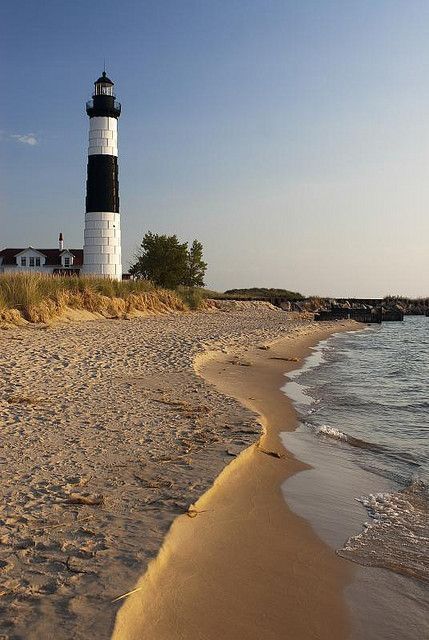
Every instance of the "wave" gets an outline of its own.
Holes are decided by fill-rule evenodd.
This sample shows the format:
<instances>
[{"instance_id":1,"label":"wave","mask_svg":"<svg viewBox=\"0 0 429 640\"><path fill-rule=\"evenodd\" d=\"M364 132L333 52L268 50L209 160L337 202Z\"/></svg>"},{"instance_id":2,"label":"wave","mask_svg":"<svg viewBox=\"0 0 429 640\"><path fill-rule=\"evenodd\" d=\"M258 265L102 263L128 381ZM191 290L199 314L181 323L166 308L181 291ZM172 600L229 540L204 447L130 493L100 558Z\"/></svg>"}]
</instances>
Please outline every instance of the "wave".
<instances>
[{"instance_id":1,"label":"wave","mask_svg":"<svg viewBox=\"0 0 429 640\"><path fill-rule=\"evenodd\" d=\"M364 565L382 567L398 573L410 576L425 582L429 582L429 514L428 485L420 479L415 479L410 485L401 491L389 493L379 493L357 498L367 511L371 521L364 523L362 532L350 538L337 553L341 556Z\"/></svg>"},{"instance_id":2,"label":"wave","mask_svg":"<svg viewBox=\"0 0 429 640\"><path fill-rule=\"evenodd\" d=\"M389 459L414 467L419 467L421 466L412 453L404 451L394 451L387 447L382 445L360 439L349 434L345 433L334 427L327 425L316 427L309 423L305 423L316 431L316 435L329 438L341 442L345 443L353 447L378 454L382 454ZM384 475L379 468L373 468L372 471ZM396 470L394 479L398 481Z\"/></svg>"},{"instance_id":3,"label":"wave","mask_svg":"<svg viewBox=\"0 0 429 640\"><path fill-rule=\"evenodd\" d=\"M327 425L323 425L316 428L316 434L334 439L343 442L345 442L351 446L376 452L385 452L386 448L374 443L368 442L345 433L334 427Z\"/></svg>"},{"instance_id":4,"label":"wave","mask_svg":"<svg viewBox=\"0 0 429 640\"><path fill-rule=\"evenodd\" d=\"M318 428L316 432L317 434L321 434L332 438L335 439L343 441L347 441L348 438L346 434L335 428L327 425L322 425L322 426Z\"/></svg>"},{"instance_id":5,"label":"wave","mask_svg":"<svg viewBox=\"0 0 429 640\"><path fill-rule=\"evenodd\" d=\"M355 409L362 411L362 410L374 412L385 412L386 408L402 410L408 410L411 402L398 400L392 396L386 397L384 401L380 399L366 398L364 399L358 395L349 392L339 397L335 390L332 394L332 384L328 382L319 383L318 387L315 389L311 379L304 378L295 382L305 388L307 394L312 398L325 406L334 404L336 408L344 408L348 411ZM429 403L423 401L411 405L411 410L428 407Z\"/></svg>"}]
</instances>

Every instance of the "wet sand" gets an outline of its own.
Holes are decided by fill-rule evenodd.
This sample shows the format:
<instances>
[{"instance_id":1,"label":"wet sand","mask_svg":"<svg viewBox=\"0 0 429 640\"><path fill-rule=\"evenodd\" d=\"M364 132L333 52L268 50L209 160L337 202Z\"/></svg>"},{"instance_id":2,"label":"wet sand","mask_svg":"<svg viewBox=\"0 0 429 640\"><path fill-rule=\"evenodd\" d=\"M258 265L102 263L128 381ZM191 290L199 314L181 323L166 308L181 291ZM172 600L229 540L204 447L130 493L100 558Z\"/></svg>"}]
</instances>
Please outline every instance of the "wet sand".
<instances>
[{"instance_id":1,"label":"wet sand","mask_svg":"<svg viewBox=\"0 0 429 640\"><path fill-rule=\"evenodd\" d=\"M317 639L343 640L348 636L349 620L343 597L344 587L350 582L353 568L317 537L307 522L290 511L282 495L281 486L285 479L307 467L282 448L279 432L295 429L296 413L290 401L280 389L284 384L284 373L300 365L290 358L304 359L312 346L335 331L352 329L353 323L342 323L322 328L313 326L311 330L265 344L269 349L260 349L261 345L235 350L234 355L217 352L203 354L196 359L196 369L201 376L223 394L234 398L258 416L264 430L261 438L230 463L207 492L196 502L190 515L182 515L175 520L156 559L137 585L137 591L128 597L116 620L113 640L183 640L191 638L232 640Z\"/></svg>"}]
</instances>

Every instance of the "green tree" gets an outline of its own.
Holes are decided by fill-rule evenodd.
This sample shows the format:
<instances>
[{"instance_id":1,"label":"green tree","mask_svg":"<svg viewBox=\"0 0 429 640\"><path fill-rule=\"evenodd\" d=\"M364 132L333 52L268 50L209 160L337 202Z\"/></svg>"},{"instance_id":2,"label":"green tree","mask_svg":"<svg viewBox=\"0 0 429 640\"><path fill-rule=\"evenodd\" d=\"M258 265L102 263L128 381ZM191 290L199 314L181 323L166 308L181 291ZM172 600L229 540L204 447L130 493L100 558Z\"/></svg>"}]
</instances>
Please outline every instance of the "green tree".
<instances>
[{"instance_id":1,"label":"green tree","mask_svg":"<svg viewBox=\"0 0 429 640\"><path fill-rule=\"evenodd\" d=\"M204 276L208 265L203 260L203 246L198 240L194 240L187 256L187 265L186 276L183 285L191 287L204 287Z\"/></svg>"},{"instance_id":2,"label":"green tree","mask_svg":"<svg viewBox=\"0 0 429 640\"><path fill-rule=\"evenodd\" d=\"M178 285L183 284L186 277L188 266L188 247L187 243L180 243L176 235L171 236L154 234L149 231L145 235L141 244L142 253L138 256L135 264L131 266L130 273L136 277L151 280L155 285L166 288L175 289Z\"/></svg>"}]
</instances>

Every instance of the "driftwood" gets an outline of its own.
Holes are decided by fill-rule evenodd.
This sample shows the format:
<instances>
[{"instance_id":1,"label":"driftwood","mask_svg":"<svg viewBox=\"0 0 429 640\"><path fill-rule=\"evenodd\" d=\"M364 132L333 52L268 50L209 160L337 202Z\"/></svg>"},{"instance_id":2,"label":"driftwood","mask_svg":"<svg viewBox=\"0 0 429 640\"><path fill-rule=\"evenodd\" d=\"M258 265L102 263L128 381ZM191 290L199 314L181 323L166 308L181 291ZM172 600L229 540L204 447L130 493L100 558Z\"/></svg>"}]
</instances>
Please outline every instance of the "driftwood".
<instances>
[{"instance_id":1,"label":"driftwood","mask_svg":"<svg viewBox=\"0 0 429 640\"><path fill-rule=\"evenodd\" d=\"M199 514L207 512L207 510L198 511L193 507L189 507L189 508L186 513L187 516L191 518L194 518L198 516Z\"/></svg>"},{"instance_id":2,"label":"driftwood","mask_svg":"<svg viewBox=\"0 0 429 640\"><path fill-rule=\"evenodd\" d=\"M262 448L257 444L257 449L262 453L269 456L273 457L277 459L281 459L287 456L283 453L279 453L275 451L270 450L266 450Z\"/></svg>"},{"instance_id":3,"label":"driftwood","mask_svg":"<svg viewBox=\"0 0 429 640\"><path fill-rule=\"evenodd\" d=\"M70 504L76 504L94 506L103 504L104 500L103 496L100 494L86 494L88 495L77 493L71 493L66 501Z\"/></svg>"},{"instance_id":4,"label":"driftwood","mask_svg":"<svg viewBox=\"0 0 429 640\"><path fill-rule=\"evenodd\" d=\"M138 591L142 590L142 587L138 587L130 591L115 598L110 602L113 603L114 603L123 599L134 593L138 592Z\"/></svg>"}]
</instances>

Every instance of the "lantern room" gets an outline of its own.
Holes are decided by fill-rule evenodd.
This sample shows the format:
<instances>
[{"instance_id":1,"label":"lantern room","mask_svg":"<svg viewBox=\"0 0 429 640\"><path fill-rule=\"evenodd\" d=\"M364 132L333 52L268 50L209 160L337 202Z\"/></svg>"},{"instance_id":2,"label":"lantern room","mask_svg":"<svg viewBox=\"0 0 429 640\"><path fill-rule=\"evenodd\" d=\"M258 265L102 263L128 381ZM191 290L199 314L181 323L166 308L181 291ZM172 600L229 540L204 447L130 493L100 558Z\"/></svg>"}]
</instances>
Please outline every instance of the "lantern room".
<instances>
[{"instance_id":1,"label":"lantern room","mask_svg":"<svg viewBox=\"0 0 429 640\"><path fill-rule=\"evenodd\" d=\"M95 85L94 93L93 97L100 95L105 95L114 97L113 88L114 83L108 78L104 70L102 76L94 83Z\"/></svg>"},{"instance_id":2,"label":"lantern room","mask_svg":"<svg viewBox=\"0 0 429 640\"><path fill-rule=\"evenodd\" d=\"M114 84L107 76L105 70L94 84L94 92L91 100L86 103L86 112L90 118L102 116L109 117L119 118L121 111L121 104L115 99L114 88Z\"/></svg>"}]
</instances>

